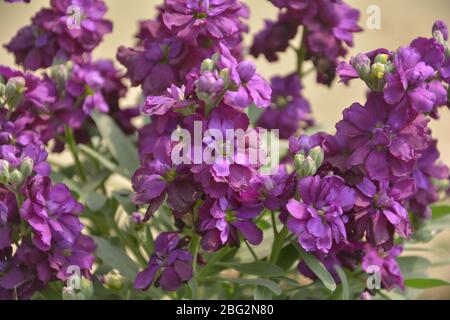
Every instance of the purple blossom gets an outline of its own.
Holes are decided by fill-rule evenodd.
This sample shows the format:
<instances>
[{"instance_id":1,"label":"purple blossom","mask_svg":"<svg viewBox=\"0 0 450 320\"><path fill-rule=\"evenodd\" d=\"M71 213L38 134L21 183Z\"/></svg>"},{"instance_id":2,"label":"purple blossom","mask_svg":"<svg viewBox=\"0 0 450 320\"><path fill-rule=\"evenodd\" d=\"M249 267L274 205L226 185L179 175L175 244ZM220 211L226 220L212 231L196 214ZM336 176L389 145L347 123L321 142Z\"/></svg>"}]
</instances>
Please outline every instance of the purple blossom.
<instances>
[{"instance_id":1,"label":"purple blossom","mask_svg":"<svg viewBox=\"0 0 450 320\"><path fill-rule=\"evenodd\" d=\"M169 112L174 111L188 107L192 102L185 100L185 86L179 88L172 84L170 88L167 89L168 95L164 96L151 96L147 97L145 105L142 108L143 113L150 115L157 115L162 116Z\"/></svg>"},{"instance_id":2,"label":"purple blossom","mask_svg":"<svg viewBox=\"0 0 450 320\"><path fill-rule=\"evenodd\" d=\"M186 239L181 239L177 233L163 232L155 240L155 251L149 260L148 267L139 273L136 278L134 285L136 289L143 290L147 290L154 282L156 286L168 291L174 291L179 288L182 284L187 282L191 279L193 274L192 265L193 256L184 248L186 244Z\"/></svg>"},{"instance_id":3,"label":"purple blossom","mask_svg":"<svg viewBox=\"0 0 450 320\"><path fill-rule=\"evenodd\" d=\"M361 236L365 235L368 241L374 246L382 246L389 249L393 243L394 232L404 238L409 238L412 233L412 228L409 219L408 212L404 206L405 200L411 196L415 190L415 185L413 180L408 178L401 179L392 184L386 181L380 182L374 182L365 177L356 187L358 191L356 200L354 217L356 232Z\"/></svg>"},{"instance_id":4,"label":"purple blossom","mask_svg":"<svg viewBox=\"0 0 450 320\"><path fill-rule=\"evenodd\" d=\"M300 81L297 75L294 74L287 77L275 77L271 79L272 95L272 104L260 117L257 122L257 126L268 129L280 129L279 135L281 139L288 139L297 133L299 129L306 129L314 124L309 103L301 94L301 86Z\"/></svg>"},{"instance_id":5,"label":"purple blossom","mask_svg":"<svg viewBox=\"0 0 450 320\"><path fill-rule=\"evenodd\" d=\"M287 225L290 231L295 234L301 246L307 251L319 251L324 253L328 253L334 243L339 244L347 239L347 235L345 225L348 221L348 216L344 214L353 208L355 200L355 191L346 186L343 179L333 176L322 178L317 176L313 177L307 177L299 181L298 190L300 197L300 201L294 199L288 200L287 209L290 215L287 222Z\"/></svg>"},{"instance_id":6,"label":"purple blossom","mask_svg":"<svg viewBox=\"0 0 450 320\"><path fill-rule=\"evenodd\" d=\"M222 197L218 199L207 198L199 209L199 231L203 234L201 242L203 248L208 251L216 251L224 245L239 246L240 242L239 235L240 233L250 244L257 245L261 243L263 239L263 233L252 220L258 216L262 210L261 204L242 204L231 197Z\"/></svg>"},{"instance_id":7,"label":"purple blossom","mask_svg":"<svg viewBox=\"0 0 450 320\"><path fill-rule=\"evenodd\" d=\"M422 59L419 51L412 46L407 48L400 48L398 52L394 57L394 65L397 73L387 75L387 81L384 96L387 103L392 104L398 104L404 98L408 99L414 109L421 112L431 112L433 108L446 103L446 91L442 89L442 85L432 82L436 72L433 67L420 60Z\"/></svg>"},{"instance_id":8,"label":"purple blossom","mask_svg":"<svg viewBox=\"0 0 450 320\"><path fill-rule=\"evenodd\" d=\"M192 45L197 45L199 38L205 38L211 41L229 41L235 39L235 36L244 29L240 20L242 9L242 5L236 0L190 0L186 1L182 0L166 0L163 9L162 18L167 28L174 31L178 37Z\"/></svg>"},{"instance_id":9,"label":"purple blossom","mask_svg":"<svg viewBox=\"0 0 450 320\"><path fill-rule=\"evenodd\" d=\"M366 247L366 252L362 260L362 267L364 271L369 272L373 272L373 269L370 269L371 266L375 266L379 267L382 285L384 289L389 290L393 289L397 287L404 289L404 282L402 273L396 259L401 253L403 249L401 246L396 246L386 253L380 252L375 248L371 247Z\"/></svg>"},{"instance_id":10,"label":"purple blossom","mask_svg":"<svg viewBox=\"0 0 450 320\"><path fill-rule=\"evenodd\" d=\"M336 125L338 138L345 140L351 154L347 160L348 169L360 165L370 178L382 181L391 177L403 177L411 174L417 161L428 146L430 138L427 127L428 121L422 114L416 116L408 114L408 110L400 105L396 108L386 104L381 94L373 93L368 98L366 105L354 104L343 112L344 119Z\"/></svg>"}]
</instances>

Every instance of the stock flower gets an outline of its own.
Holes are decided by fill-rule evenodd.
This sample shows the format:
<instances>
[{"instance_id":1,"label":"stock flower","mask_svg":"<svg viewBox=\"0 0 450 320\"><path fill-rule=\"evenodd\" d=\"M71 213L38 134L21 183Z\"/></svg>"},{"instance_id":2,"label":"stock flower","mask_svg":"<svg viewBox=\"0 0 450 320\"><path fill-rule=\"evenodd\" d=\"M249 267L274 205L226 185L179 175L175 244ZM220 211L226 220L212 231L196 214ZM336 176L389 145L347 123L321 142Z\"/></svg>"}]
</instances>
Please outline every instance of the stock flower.
<instances>
[{"instance_id":1,"label":"stock flower","mask_svg":"<svg viewBox=\"0 0 450 320\"><path fill-rule=\"evenodd\" d=\"M319 251L324 253L328 253L334 243L339 244L347 239L347 235L345 225L348 221L348 217L345 213L352 209L355 201L355 191L346 186L343 179L335 176L331 176L323 178L317 176L313 177L306 177L299 181L298 188L300 200L290 199L286 207L290 215L287 221L287 225L289 229L297 238L301 246L307 251Z\"/></svg>"},{"instance_id":2,"label":"stock flower","mask_svg":"<svg viewBox=\"0 0 450 320\"><path fill-rule=\"evenodd\" d=\"M11 41L6 47L11 52L15 54L17 63L23 63L24 67L32 70L49 67L55 59L75 60L82 63L84 53L90 53L102 41L104 36L112 31L112 23L102 17L106 14L106 4L101 0L88 0L84 1L76 0L51 0L51 8L43 8L33 17L31 25L22 29Z\"/></svg>"},{"instance_id":3,"label":"stock flower","mask_svg":"<svg viewBox=\"0 0 450 320\"><path fill-rule=\"evenodd\" d=\"M232 40L235 35L244 29L243 28L240 18L243 9L241 4L236 0L191 0L187 1L181 0L166 0L163 9L162 18L167 28L175 31L177 36L187 42L193 45L197 44L200 37L207 39L207 41L223 41Z\"/></svg>"},{"instance_id":4,"label":"stock flower","mask_svg":"<svg viewBox=\"0 0 450 320\"><path fill-rule=\"evenodd\" d=\"M421 56L418 50L413 47L401 48L394 57L394 64L396 73L387 75L386 87L384 93L384 97L387 103L392 104L396 104L406 97L414 109L420 112L431 112L435 107L446 103L446 90L437 82L432 82L436 72L432 67L421 60Z\"/></svg>"},{"instance_id":5,"label":"stock flower","mask_svg":"<svg viewBox=\"0 0 450 320\"><path fill-rule=\"evenodd\" d=\"M146 290L155 282L156 286L168 291L174 291L184 283L188 282L193 276L192 264L193 256L184 248L186 244L186 239L181 239L177 233L163 232L155 239L155 252L149 260L148 267L139 273L136 278L134 285L136 289L142 290Z\"/></svg>"},{"instance_id":6,"label":"stock flower","mask_svg":"<svg viewBox=\"0 0 450 320\"><path fill-rule=\"evenodd\" d=\"M358 191L355 203L354 216L356 232L361 235L365 235L368 241L375 246L381 246L389 248L392 245L394 232L404 238L409 238L412 232L412 228L410 224L408 213L404 205L405 200L411 196L415 190L415 185L413 180L408 178L399 180L392 184L386 181L380 182L374 182L365 177L361 183L357 184L356 188Z\"/></svg>"},{"instance_id":7,"label":"stock flower","mask_svg":"<svg viewBox=\"0 0 450 320\"><path fill-rule=\"evenodd\" d=\"M404 281L402 273L396 259L401 253L404 249L400 246L396 246L394 247L386 253L384 252L380 252L374 247L367 246L365 254L362 260L362 269L367 272L372 273L375 271L373 267L378 267L381 283L384 289L389 290L398 287L404 290Z\"/></svg>"},{"instance_id":8,"label":"stock flower","mask_svg":"<svg viewBox=\"0 0 450 320\"><path fill-rule=\"evenodd\" d=\"M283 52L289 47L289 41L296 37L299 22L289 14L280 13L277 21L274 22L269 20L265 20L264 29L255 35L250 52L253 56L257 57L262 53L268 61L273 62L278 60L278 53Z\"/></svg>"},{"instance_id":9,"label":"stock flower","mask_svg":"<svg viewBox=\"0 0 450 320\"><path fill-rule=\"evenodd\" d=\"M311 109L307 100L301 96L301 84L297 75L294 74L287 77L275 77L271 79L272 97L272 104L260 117L257 122L257 126L271 130L276 129L280 130L279 135L281 139L287 139L296 134L299 129L304 129L313 125L314 121L311 115Z\"/></svg>"},{"instance_id":10,"label":"stock flower","mask_svg":"<svg viewBox=\"0 0 450 320\"><path fill-rule=\"evenodd\" d=\"M151 39L145 40L142 47L135 49L133 48L119 47L117 54L117 58L127 69L127 75L130 79L133 86L141 85L145 95L161 95L172 84L178 84L180 80L181 70L178 70L185 64L184 59L187 53L186 47L179 39L171 37L160 40L156 39Z\"/></svg>"},{"instance_id":11,"label":"stock flower","mask_svg":"<svg viewBox=\"0 0 450 320\"><path fill-rule=\"evenodd\" d=\"M192 103L188 100L185 100L185 86L179 88L172 84L170 88L167 89L168 95L164 96L151 96L147 97L145 105L142 108L143 113L150 115L164 115L169 112L184 108L190 105Z\"/></svg>"},{"instance_id":12,"label":"stock flower","mask_svg":"<svg viewBox=\"0 0 450 320\"><path fill-rule=\"evenodd\" d=\"M272 91L269 85L260 75L256 73L256 67L251 61L242 61L237 65L236 70L239 77L239 81L238 83L239 87L237 91L229 91L225 97L225 103L237 107L246 108L253 104L259 108L264 108L269 106L270 104L271 95Z\"/></svg>"},{"instance_id":13,"label":"stock flower","mask_svg":"<svg viewBox=\"0 0 450 320\"><path fill-rule=\"evenodd\" d=\"M449 168L444 164L439 162L440 154L437 148L437 141L433 141L419 160L413 174L417 190L412 198L408 203L410 210L418 216L426 219L431 218L432 213L429 205L438 201L439 199L438 187L433 182L433 180L444 180L449 178L450 174Z\"/></svg>"},{"instance_id":14,"label":"stock flower","mask_svg":"<svg viewBox=\"0 0 450 320\"><path fill-rule=\"evenodd\" d=\"M203 248L208 251L216 251L224 245L239 246L240 242L239 235L240 233L250 244L257 245L261 243L263 239L263 233L252 220L258 216L262 210L261 204L242 204L232 197L222 197L218 199L208 198L199 209L199 231L203 234L201 242Z\"/></svg>"},{"instance_id":15,"label":"stock flower","mask_svg":"<svg viewBox=\"0 0 450 320\"><path fill-rule=\"evenodd\" d=\"M417 161L428 146L430 138L427 127L428 121L422 114L410 116L407 108L394 108L385 102L382 95L377 93L373 93L369 95L365 106L355 103L343 113L344 119L336 125L338 137L345 140L351 154L347 162L348 167L361 166L370 178L382 181L391 177L403 177L411 174Z\"/></svg>"}]
</instances>

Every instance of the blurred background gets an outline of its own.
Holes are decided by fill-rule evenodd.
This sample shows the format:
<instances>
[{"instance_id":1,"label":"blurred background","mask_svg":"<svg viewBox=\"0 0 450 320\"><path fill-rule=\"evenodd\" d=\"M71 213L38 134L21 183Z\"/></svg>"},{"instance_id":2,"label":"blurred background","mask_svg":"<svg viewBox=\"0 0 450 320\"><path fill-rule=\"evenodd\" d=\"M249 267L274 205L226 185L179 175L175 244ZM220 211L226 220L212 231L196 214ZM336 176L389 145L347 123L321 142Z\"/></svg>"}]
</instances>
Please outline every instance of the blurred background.
<instances>
[{"instance_id":1,"label":"blurred background","mask_svg":"<svg viewBox=\"0 0 450 320\"><path fill-rule=\"evenodd\" d=\"M351 49L348 57L362 51L368 51L381 47L395 49L402 45L407 45L417 36L431 37L431 28L435 20L442 19L450 25L450 0L347 0L346 2L361 11L360 26L365 30L355 36L355 47ZM335 123L340 120L342 110L355 102L364 103L365 85L360 81L354 81L348 86L336 83L330 88L316 85L314 73L304 79L304 94L310 101L313 111L321 130L333 133ZM135 43L133 37L137 30L138 20L153 18L155 14L155 6L162 2L158 0L105 0L109 7L108 18L114 22L114 33L106 36L104 42L95 51L95 57L115 58L117 48L121 45L131 46ZM32 0L30 4L8 4L0 0L0 45L8 42L22 26L29 24L30 18L39 8L48 4L48 0ZM252 35L263 28L264 19L275 19L278 10L269 2L264 0L243 0L251 8L250 34L246 36L246 44L251 45ZM441 109L441 119L432 123L434 136L438 139L443 161L450 166L450 110ZM267 78L278 74L285 75L295 70L296 58L292 50L280 56L280 61L271 65L262 57L256 60L259 72ZM422 253L433 261L450 260L450 232L442 233L426 246L438 249L440 253ZM381 9L381 30L368 30L367 23L369 16L367 9L374 4ZM450 299L450 287L426 290L420 297L426 299ZM450 267L432 267L430 276L450 281ZM14 66L14 59L4 48L0 48L0 64ZM130 104L136 98L137 90L132 90L129 99Z\"/></svg>"}]
</instances>

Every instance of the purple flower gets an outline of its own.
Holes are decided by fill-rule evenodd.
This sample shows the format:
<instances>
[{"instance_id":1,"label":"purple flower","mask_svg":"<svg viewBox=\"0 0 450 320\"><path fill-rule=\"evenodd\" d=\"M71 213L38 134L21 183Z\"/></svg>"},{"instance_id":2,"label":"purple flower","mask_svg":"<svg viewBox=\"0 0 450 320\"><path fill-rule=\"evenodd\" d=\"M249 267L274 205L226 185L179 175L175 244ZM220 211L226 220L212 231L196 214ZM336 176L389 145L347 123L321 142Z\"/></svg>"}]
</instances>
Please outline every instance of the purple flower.
<instances>
[{"instance_id":1,"label":"purple flower","mask_svg":"<svg viewBox=\"0 0 450 320\"><path fill-rule=\"evenodd\" d=\"M386 253L380 252L376 248L368 246L366 249L366 252L362 260L362 269L367 272L374 273L373 265L379 268L381 278L381 282L384 289L389 290L398 287L404 290L404 282L402 273L396 259L401 253L403 249L401 246L394 247Z\"/></svg>"},{"instance_id":2,"label":"purple flower","mask_svg":"<svg viewBox=\"0 0 450 320\"><path fill-rule=\"evenodd\" d=\"M394 59L395 73L387 75L387 81L384 96L387 103L392 104L397 104L404 98L408 99L414 109L420 112L431 112L433 108L440 105L446 101L446 92L441 90L442 85L434 86L429 84L435 76L436 72L430 65L421 60L421 56L419 51L412 46L407 48L400 48Z\"/></svg>"},{"instance_id":3,"label":"purple flower","mask_svg":"<svg viewBox=\"0 0 450 320\"><path fill-rule=\"evenodd\" d=\"M239 235L240 233L250 244L257 245L261 243L263 239L263 233L252 220L258 216L262 210L261 204L242 204L234 198L223 197L218 199L208 198L199 209L199 231L203 234L201 242L203 248L208 251L216 251L224 245L239 246L240 242Z\"/></svg>"},{"instance_id":4,"label":"purple flower","mask_svg":"<svg viewBox=\"0 0 450 320\"><path fill-rule=\"evenodd\" d=\"M185 239L180 239L178 233L162 232L155 240L155 252L149 260L148 267L137 275L134 285L136 289L142 290L146 290L155 282L156 286L168 291L174 291L180 287L183 283L187 283L192 277L193 273L192 266L193 257L188 251L183 248L187 245Z\"/></svg>"},{"instance_id":5,"label":"purple flower","mask_svg":"<svg viewBox=\"0 0 450 320\"><path fill-rule=\"evenodd\" d=\"M8 50L16 55L16 61L23 64L25 68L36 70L36 69L49 67L53 62L55 58L60 58L82 62L84 53L90 53L103 39L104 35L112 31L112 23L103 18L107 9L105 3L101 0L51 0L51 8L43 8L33 17L31 25L20 30L7 46ZM73 12L73 16L67 14L71 6L80 9L80 12ZM81 21L77 21L77 14L79 15Z\"/></svg>"},{"instance_id":6,"label":"purple flower","mask_svg":"<svg viewBox=\"0 0 450 320\"><path fill-rule=\"evenodd\" d=\"M246 108L253 104L259 108L264 108L270 106L271 95L272 91L269 85L260 75L256 73L256 67L251 61L242 61L237 65L236 70L239 77L239 81L238 83L239 87L236 92L228 91L225 97L225 103L237 107Z\"/></svg>"},{"instance_id":7,"label":"purple flower","mask_svg":"<svg viewBox=\"0 0 450 320\"><path fill-rule=\"evenodd\" d=\"M193 102L188 101L190 100L185 100L185 86L179 88L172 84L171 87L167 89L169 95L163 96L149 96L146 100L146 104L142 108L143 113L150 115L165 115L166 113L187 107Z\"/></svg>"},{"instance_id":8,"label":"purple flower","mask_svg":"<svg viewBox=\"0 0 450 320\"><path fill-rule=\"evenodd\" d=\"M348 169L360 165L370 178L382 181L391 177L402 177L411 174L417 161L428 146L430 139L427 126L428 120L422 114L409 116L408 110L400 105L397 109L385 103L382 94L374 93L369 95L366 105L354 104L343 112L344 119L336 125L338 138L345 140L351 154L347 160Z\"/></svg>"},{"instance_id":9,"label":"purple flower","mask_svg":"<svg viewBox=\"0 0 450 320\"><path fill-rule=\"evenodd\" d=\"M450 175L449 168L444 164L439 162L440 156L439 152L437 149L437 141L433 141L419 160L413 174L417 190L412 198L408 203L409 209L419 217L422 218L427 219L431 218L432 213L429 205L439 201L438 187L433 182L433 180L441 180L448 179Z\"/></svg>"},{"instance_id":10,"label":"purple flower","mask_svg":"<svg viewBox=\"0 0 450 320\"><path fill-rule=\"evenodd\" d=\"M404 201L414 193L415 189L415 185L413 180L408 178L399 180L392 184L386 181L380 182L374 182L365 177L356 187L358 191L355 206L354 220L357 233L361 236L365 235L368 241L374 246L382 246L389 249L392 245L394 232L404 238L410 238L412 231L407 210L404 206Z\"/></svg>"},{"instance_id":11,"label":"purple flower","mask_svg":"<svg viewBox=\"0 0 450 320\"><path fill-rule=\"evenodd\" d=\"M257 57L262 53L268 61L273 62L277 61L279 57L277 53L284 52L289 46L289 41L295 38L300 21L296 19L290 14L286 14L280 13L277 21L274 22L269 20L265 20L264 29L255 35L250 52L253 56Z\"/></svg>"},{"instance_id":12,"label":"purple flower","mask_svg":"<svg viewBox=\"0 0 450 320\"><path fill-rule=\"evenodd\" d=\"M136 49L123 47L118 48L117 58L127 69L127 75L130 79L133 86L142 85L143 90L145 95L159 95L164 93L167 88L172 84L178 84L184 69L189 69L189 66L184 59L187 53L185 45L177 38L169 37L161 40L155 39L149 39L145 40L142 47Z\"/></svg>"},{"instance_id":13,"label":"purple flower","mask_svg":"<svg viewBox=\"0 0 450 320\"><path fill-rule=\"evenodd\" d=\"M288 200L287 209L290 215L287 221L287 225L290 231L295 234L301 246L307 251L319 251L324 253L328 253L334 243L339 244L347 239L347 235L345 225L348 221L348 217L344 214L353 208L355 200L355 191L346 186L343 179L333 176L322 178L317 176L313 177L307 177L299 181L298 189L300 197L300 201L294 199Z\"/></svg>"},{"instance_id":14,"label":"purple flower","mask_svg":"<svg viewBox=\"0 0 450 320\"><path fill-rule=\"evenodd\" d=\"M197 45L199 37L215 41L227 41L231 40L240 32L244 29L240 20L242 5L236 0L166 0L163 9L162 18L166 27L175 32L177 36L192 45Z\"/></svg>"},{"instance_id":15,"label":"purple flower","mask_svg":"<svg viewBox=\"0 0 450 320\"><path fill-rule=\"evenodd\" d=\"M275 77L271 79L272 95L272 104L260 117L257 122L257 126L268 129L280 129L280 139L288 139L297 133L299 129L306 129L314 124L309 103L301 94L301 86L300 81L297 75L294 74L287 77Z\"/></svg>"}]
</instances>

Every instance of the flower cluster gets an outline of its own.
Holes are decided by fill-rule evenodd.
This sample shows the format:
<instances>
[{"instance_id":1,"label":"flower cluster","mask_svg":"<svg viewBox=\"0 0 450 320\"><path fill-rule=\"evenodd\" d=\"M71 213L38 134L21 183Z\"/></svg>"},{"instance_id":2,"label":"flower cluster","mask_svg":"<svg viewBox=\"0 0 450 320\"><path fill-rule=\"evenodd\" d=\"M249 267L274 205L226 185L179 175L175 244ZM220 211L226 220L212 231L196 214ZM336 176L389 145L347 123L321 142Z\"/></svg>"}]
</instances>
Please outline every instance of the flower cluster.
<instances>
[{"instance_id":1,"label":"flower cluster","mask_svg":"<svg viewBox=\"0 0 450 320\"><path fill-rule=\"evenodd\" d=\"M127 75L134 86L141 85L145 95L162 95L171 84L178 86L183 84L188 73L205 59L210 57L223 45L230 49L235 57L240 60L241 52L242 33L248 29L241 19L248 17L248 8L237 0L216 1L204 0L196 1L166 0L163 6L159 7L159 16L154 20L141 21L139 34L137 34L138 44L136 48L119 47L117 58L127 69Z\"/></svg>"},{"instance_id":2,"label":"flower cluster","mask_svg":"<svg viewBox=\"0 0 450 320\"><path fill-rule=\"evenodd\" d=\"M308 59L312 61L317 71L317 82L330 85L335 77L335 70L338 58L347 55L346 46L353 46L353 34L362 30L357 24L360 14L358 10L352 8L341 0L270 0L280 11L277 22L266 21L265 29L256 36L250 52L255 56L262 54L270 61L278 60L277 54L286 50L289 46L289 42L295 37L300 26L303 26L303 40L306 50L298 50L302 60Z\"/></svg>"},{"instance_id":3,"label":"flower cluster","mask_svg":"<svg viewBox=\"0 0 450 320\"><path fill-rule=\"evenodd\" d=\"M17 64L23 65L27 69L35 70L41 68L46 68L52 65L54 61L67 60L79 62L83 62L89 54L103 39L104 35L112 32L112 23L104 18L107 8L105 3L101 0L92 0L84 1L72 0L68 1L62 0L50 0L51 8L43 8L33 17L31 25L22 28L12 40L5 46L7 50L14 54Z\"/></svg>"},{"instance_id":4,"label":"flower cluster","mask_svg":"<svg viewBox=\"0 0 450 320\"><path fill-rule=\"evenodd\" d=\"M50 178L50 166L47 162L47 153L44 148L45 137L30 123L38 120L33 118L33 111L45 109L53 100L46 94L48 88L38 78L6 67L0 67L0 134L0 295L0 299L28 299L37 291L44 289L50 281L58 280L66 281L70 275L68 266L77 266L83 276L89 278L94 256L95 244L92 239L82 234L83 225L79 217L83 210L83 206L75 200L70 191L64 184L53 184Z\"/></svg>"}]
</instances>

